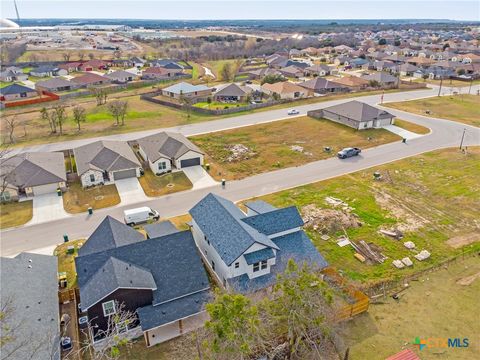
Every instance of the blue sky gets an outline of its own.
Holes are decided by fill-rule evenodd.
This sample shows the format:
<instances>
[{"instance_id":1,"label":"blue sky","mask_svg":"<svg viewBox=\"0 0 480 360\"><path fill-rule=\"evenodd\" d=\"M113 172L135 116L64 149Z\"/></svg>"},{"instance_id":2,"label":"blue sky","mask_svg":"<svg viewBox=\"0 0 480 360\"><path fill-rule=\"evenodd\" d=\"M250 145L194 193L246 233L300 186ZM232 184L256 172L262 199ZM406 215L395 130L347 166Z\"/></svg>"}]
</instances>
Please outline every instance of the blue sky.
<instances>
[{"instance_id":1,"label":"blue sky","mask_svg":"<svg viewBox=\"0 0 480 360\"><path fill-rule=\"evenodd\" d=\"M353 0L318 0L314 1L278 0L263 0L259 1L247 0L226 0L212 1L192 0L188 1L178 0L174 1L162 0L98 0L94 1L90 0L16 0L21 18L124 18L147 19L177 19L181 20L202 19L410 19L436 19L469 20L480 21L480 1L430 0L415 1L411 0L375 0L371 1ZM1 0L1 18L16 18L13 0Z\"/></svg>"}]
</instances>

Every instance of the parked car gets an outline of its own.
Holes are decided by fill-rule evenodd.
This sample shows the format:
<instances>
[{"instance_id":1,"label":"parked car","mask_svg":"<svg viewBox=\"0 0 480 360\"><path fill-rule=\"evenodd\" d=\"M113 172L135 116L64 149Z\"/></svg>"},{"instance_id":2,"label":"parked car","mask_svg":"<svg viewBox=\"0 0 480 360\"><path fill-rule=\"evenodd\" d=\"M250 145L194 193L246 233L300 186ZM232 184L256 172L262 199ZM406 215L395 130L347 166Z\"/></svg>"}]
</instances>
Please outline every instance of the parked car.
<instances>
[{"instance_id":1,"label":"parked car","mask_svg":"<svg viewBox=\"0 0 480 360\"><path fill-rule=\"evenodd\" d=\"M159 213L155 210L148 207L139 207L141 208L130 209L124 211L124 218L126 225L133 226L140 223L144 223L150 221L148 220L153 220L157 221L160 217Z\"/></svg>"},{"instance_id":2,"label":"parked car","mask_svg":"<svg viewBox=\"0 0 480 360\"><path fill-rule=\"evenodd\" d=\"M359 155L361 153L361 149L355 147L353 148L349 147L351 148L345 148L338 152L337 154L338 158L343 159Z\"/></svg>"},{"instance_id":3,"label":"parked car","mask_svg":"<svg viewBox=\"0 0 480 360\"><path fill-rule=\"evenodd\" d=\"M290 109L287 114L290 115L295 115L299 114L299 111L295 109Z\"/></svg>"}]
</instances>

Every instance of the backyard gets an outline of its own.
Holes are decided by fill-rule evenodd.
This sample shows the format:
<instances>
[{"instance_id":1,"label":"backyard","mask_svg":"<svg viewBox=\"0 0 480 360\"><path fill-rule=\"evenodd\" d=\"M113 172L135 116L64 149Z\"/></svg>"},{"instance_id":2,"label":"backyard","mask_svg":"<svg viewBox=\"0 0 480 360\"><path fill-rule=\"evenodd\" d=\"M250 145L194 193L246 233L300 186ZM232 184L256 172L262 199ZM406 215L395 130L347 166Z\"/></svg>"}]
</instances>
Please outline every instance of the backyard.
<instances>
[{"instance_id":1,"label":"backyard","mask_svg":"<svg viewBox=\"0 0 480 360\"><path fill-rule=\"evenodd\" d=\"M163 175L157 176L149 169L147 169L142 177L139 178L139 181L146 195L150 197L156 197L181 191L187 190L192 188L192 184L186 175L181 171L169 173Z\"/></svg>"},{"instance_id":2,"label":"backyard","mask_svg":"<svg viewBox=\"0 0 480 360\"><path fill-rule=\"evenodd\" d=\"M422 115L448 119L479 127L480 127L480 96L474 95L455 95L453 96L449 96L435 97L423 99L404 102L390 103L382 104L385 106L405 111Z\"/></svg>"},{"instance_id":3,"label":"backyard","mask_svg":"<svg viewBox=\"0 0 480 360\"><path fill-rule=\"evenodd\" d=\"M113 206L120 203L120 198L116 186L112 185L96 186L92 188L83 188L80 182L70 183L68 190L63 195L63 202L65 211L72 213L77 213L86 212L88 208L98 209Z\"/></svg>"},{"instance_id":4,"label":"backyard","mask_svg":"<svg viewBox=\"0 0 480 360\"><path fill-rule=\"evenodd\" d=\"M291 119L202 135L189 138L199 147L207 153L205 162L210 164L210 174L216 179L239 179L256 174L298 165L334 156L336 152L345 147L354 146L365 148L400 140L398 136L382 129L373 129L357 131L349 127L326 120L319 120L308 117L300 117ZM331 152L324 151L324 147L331 147Z\"/></svg>"},{"instance_id":5,"label":"backyard","mask_svg":"<svg viewBox=\"0 0 480 360\"><path fill-rule=\"evenodd\" d=\"M77 286L77 279L75 265L75 257L78 256L78 251L85 241L85 239L79 239L64 243L56 247L54 251L54 255L58 257L58 271L59 273L63 272L66 273L67 283L67 288L73 288ZM73 245L73 250L69 253L68 248Z\"/></svg>"},{"instance_id":6,"label":"backyard","mask_svg":"<svg viewBox=\"0 0 480 360\"><path fill-rule=\"evenodd\" d=\"M261 197L265 201L279 207L296 205L303 214L309 214L312 221L305 226L310 238L329 263L340 270L348 277L362 283L376 282L380 280L396 278L424 269L468 249L480 249L478 214L480 210L480 185L477 180L480 176L480 147L470 148L467 155L455 149L448 149L432 152L363 171ZM354 257L355 250L350 246L339 247L336 242L341 235L347 235L350 240L370 242L388 258L383 263L370 265L359 261ZM409 256L415 264L411 267L395 269L391 261ZM378 232L382 230L400 230L405 237L400 241ZM412 257L424 248L432 254L430 258L421 262ZM333 197L344 202L340 207L327 203L326 197ZM321 226L314 230L315 218L312 214L316 208ZM414 250L409 250L402 244L411 240L416 246ZM382 175L382 180L374 180L372 174L377 171Z\"/></svg>"},{"instance_id":7,"label":"backyard","mask_svg":"<svg viewBox=\"0 0 480 360\"><path fill-rule=\"evenodd\" d=\"M21 202L13 202L9 203L1 204L0 209L0 229L4 229L8 228L22 225L26 223L32 219L33 214L33 210L32 201L25 201Z\"/></svg>"}]
</instances>

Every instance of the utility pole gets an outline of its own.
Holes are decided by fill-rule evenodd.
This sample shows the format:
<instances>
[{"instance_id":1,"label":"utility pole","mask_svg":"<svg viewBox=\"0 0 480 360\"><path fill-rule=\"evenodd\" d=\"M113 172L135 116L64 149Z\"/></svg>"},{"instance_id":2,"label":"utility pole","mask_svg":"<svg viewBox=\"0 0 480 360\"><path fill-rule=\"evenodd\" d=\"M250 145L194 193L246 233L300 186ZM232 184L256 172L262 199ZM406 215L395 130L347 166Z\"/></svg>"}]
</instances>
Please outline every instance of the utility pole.
<instances>
[{"instance_id":1,"label":"utility pole","mask_svg":"<svg viewBox=\"0 0 480 360\"><path fill-rule=\"evenodd\" d=\"M442 96L441 95L441 91L443 82L443 74L441 74L440 81L439 89L438 93L438 97Z\"/></svg>"},{"instance_id":2,"label":"utility pole","mask_svg":"<svg viewBox=\"0 0 480 360\"><path fill-rule=\"evenodd\" d=\"M461 150L463 145L464 137L465 137L466 127L465 129L464 127L463 132L460 145L459 149Z\"/></svg>"}]
</instances>

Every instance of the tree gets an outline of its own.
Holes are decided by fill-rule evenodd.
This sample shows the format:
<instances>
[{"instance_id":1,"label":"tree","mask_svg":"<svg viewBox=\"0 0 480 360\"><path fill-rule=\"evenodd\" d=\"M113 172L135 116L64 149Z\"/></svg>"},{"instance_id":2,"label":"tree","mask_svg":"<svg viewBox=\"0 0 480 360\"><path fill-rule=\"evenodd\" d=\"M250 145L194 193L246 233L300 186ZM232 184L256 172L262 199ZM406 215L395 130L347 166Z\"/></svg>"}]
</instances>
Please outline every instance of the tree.
<instances>
[{"instance_id":1,"label":"tree","mask_svg":"<svg viewBox=\"0 0 480 360\"><path fill-rule=\"evenodd\" d=\"M93 91L96 99L97 105L98 106L105 104L107 100L107 93L105 89L99 88L93 88Z\"/></svg>"},{"instance_id":2,"label":"tree","mask_svg":"<svg viewBox=\"0 0 480 360\"><path fill-rule=\"evenodd\" d=\"M381 86L381 84L376 80L370 80L368 84L369 84L369 86L373 88L377 88Z\"/></svg>"},{"instance_id":3,"label":"tree","mask_svg":"<svg viewBox=\"0 0 480 360\"><path fill-rule=\"evenodd\" d=\"M205 323L206 330L211 332L211 336L205 341L203 345L206 350L215 354L214 358L219 359L230 359L247 357L255 346L256 338L259 333L259 325L258 308L252 304L250 299L243 295L239 294L234 294L222 293L217 292L214 301L206 305L206 309L211 319Z\"/></svg>"},{"instance_id":4,"label":"tree","mask_svg":"<svg viewBox=\"0 0 480 360\"><path fill-rule=\"evenodd\" d=\"M180 103L184 108L186 110L187 118L190 118L191 108L191 99L183 94L184 93L180 93L179 101Z\"/></svg>"},{"instance_id":5,"label":"tree","mask_svg":"<svg viewBox=\"0 0 480 360\"><path fill-rule=\"evenodd\" d=\"M394 46L400 46L401 45L401 41L398 39L397 38L394 42Z\"/></svg>"},{"instance_id":6,"label":"tree","mask_svg":"<svg viewBox=\"0 0 480 360\"><path fill-rule=\"evenodd\" d=\"M56 133L56 122L54 118L53 114L49 113L49 111L44 107L40 110L41 118L42 120L48 122L51 130L51 133Z\"/></svg>"},{"instance_id":7,"label":"tree","mask_svg":"<svg viewBox=\"0 0 480 360\"><path fill-rule=\"evenodd\" d=\"M208 97L207 100L208 107L210 108L212 102L212 98L210 97Z\"/></svg>"},{"instance_id":8,"label":"tree","mask_svg":"<svg viewBox=\"0 0 480 360\"><path fill-rule=\"evenodd\" d=\"M120 50L116 50L113 52L113 56L116 58L114 59L120 59L122 55L122 51Z\"/></svg>"},{"instance_id":9,"label":"tree","mask_svg":"<svg viewBox=\"0 0 480 360\"><path fill-rule=\"evenodd\" d=\"M119 126L120 124L120 120L122 121L121 125L124 125L124 118L125 118L128 106L128 102L126 101L125 101L116 100L109 103L108 108L109 113L114 117L116 121L116 125Z\"/></svg>"},{"instance_id":10,"label":"tree","mask_svg":"<svg viewBox=\"0 0 480 360\"><path fill-rule=\"evenodd\" d=\"M80 51L80 52L77 53L78 59L81 61L83 61L85 56L85 53Z\"/></svg>"},{"instance_id":11,"label":"tree","mask_svg":"<svg viewBox=\"0 0 480 360\"><path fill-rule=\"evenodd\" d=\"M74 121L77 125L78 129L79 132L81 129L81 123L86 121L86 113L85 108L79 105L78 105L73 108L73 113Z\"/></svg>"},{"instance_id":12,"label":"tree","mask_svg":"<svg viewBox=\"0 0 480 360\"><path fill-rule=\"evenodd\" d=\"M230 63L229 64L228 62L224 64L221 69L220 74L221 79L225 81L229 81L232 79L233 75L232 67Z\"/></svg>"},{"instance_id":13,"label":"tree","mask_svg":"<svg viewBox=\"0 0 480 360\"><path fill-rule=\"evenodd\" d=\"M450 44L449 43L445 43L442 48L444 52L447 48L450 48Z\"/></svg>"},{"instance_id":14,"label":"tree","mask_svg":"<svg viewBox=\"0 0 480 360\"><path fill-rule=\"evenodd\" d=\"M95 57L96 56L92 53L88 53L88 58L91 60L93 60Z\"/></svg>"},{"instance_id":15,"label":"tree","mask_svg":"<svg viewBox=\"0 0 480 360\"><path fill-rule=\"evenodd\" d=\"M9 117L5 117L6 126L7 132L8 130L8 135L10 143L14 143L15 142L14 133L16 128L19 124L18 125L17 119L15 115Z\"/></svg>"},{"instance_id":16,"label":"tree","mask_svg":"<svg viewBox=\"0 0 480 360\"><path fill-rule=\"evenodd\" d=\"M266 83L272 84L275 83L280 82L285 80L285 79L282 75L278 74L269 74L271 75L267 75L262 79L261 83L262 85Z\"/></svg>"},{"instance_id":17,"label":"tree","mask_svg":"<svg viewBox=\"0 0 480 360\"><path fill-rule=\"evenodd\" d=\"M459 68L461 69L457 69L457 75L458 75L460 76L465 74L465 69Z\"/></svg>"},{"instance_id":18,"label":"tree","mask_svg":"<svg viewBox=\"0 0 480 360\"><path fill-rule=\"evenodd\" d=\"M378 45L386 45L387 43L386 39L383 38L379 40Z\"/></svg>"},{"instance_id":19,"label":"tree","mask_svg":"<svg viewBox=\"0 0 480 360\"><path fill-rule=\"evenodd\" d=\"M63 135L63 125L66 119L67 119L66 106L62 104L60 104L53 107L53 111L51 115L52 116L53 114L53 119L52 121L56 122L57 125L59 129L60 135Z\"/></svg>"},{"instance_id":20,"label":"tree","mask_svg":"<svg viewBox=\"0 0 480 360\"><path fill-rule=\"evenodd\" d=\"M64 52L66 53L62 53L62 55L63 59L67 62L69 61L71 57L71 53L69 52Z\"/></svg>"}]
</instances>

